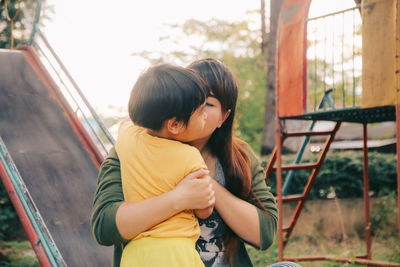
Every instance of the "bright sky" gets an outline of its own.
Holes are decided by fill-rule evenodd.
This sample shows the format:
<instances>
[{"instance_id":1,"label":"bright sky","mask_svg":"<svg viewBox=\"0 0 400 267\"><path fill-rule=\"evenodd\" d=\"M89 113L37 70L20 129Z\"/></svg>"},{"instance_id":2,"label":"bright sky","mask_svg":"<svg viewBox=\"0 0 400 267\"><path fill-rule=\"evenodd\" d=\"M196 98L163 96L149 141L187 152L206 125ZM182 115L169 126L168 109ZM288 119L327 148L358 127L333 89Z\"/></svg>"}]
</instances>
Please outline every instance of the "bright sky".
<instances>
[{"instance_id":1,"label":"bright sky","mask_svg":"<svg viewBox=\"0 0 400 267\"><path fill-rule=\"evenodd\" d=\"M66 1L58 0L47 0L47 4L52 5L55 12L51 21L47 22L42 30L59 56L66 66L92 105L100 113L111 115L115 114L116 107L126 107L130 91L139 74L148 66L148 62L130 54L144 50L153 51L162 51L169 48L157 40L160 36L166 37L170 35L165 24L181 24L190 18L194 18L205 21L214 18L232 21L250 18L246 11L260 9L260 0L201 0L161 0L131 1L127 0L115 2L100 0L87 0L83 1L73 0ZM310 12L310 17L327 13L339 8L354 6L354 2L350 0L327 1L323 0L314 0ZM259 21L253 14L251 19ZM186 45L184 40L182 46Z\"/></svg>"}]
</instances>

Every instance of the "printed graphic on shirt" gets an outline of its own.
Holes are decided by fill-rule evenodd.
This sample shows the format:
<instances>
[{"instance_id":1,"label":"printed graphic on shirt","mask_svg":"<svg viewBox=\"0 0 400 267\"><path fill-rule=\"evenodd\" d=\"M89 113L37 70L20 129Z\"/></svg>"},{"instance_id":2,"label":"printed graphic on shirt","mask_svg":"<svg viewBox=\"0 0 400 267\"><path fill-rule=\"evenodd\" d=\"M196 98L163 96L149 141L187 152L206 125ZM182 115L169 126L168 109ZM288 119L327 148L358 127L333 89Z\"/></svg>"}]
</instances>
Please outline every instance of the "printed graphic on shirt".
<instances>
[{"instance_id":1,"label":"printed graphic on shirt","mask_svg":"<svg viewBox=\"0 0 400 267\"><path fill-rule=\"evenodd\" d=\"M199 219L200 231L200 236L196 243L196 249L199 253L205 267L221 267L228 266L224 259L224 252L223 237L225 230L226 226L224 222L216 210L214 209L213 213L206 219ZM222 185L225 186L225 179L221 164L216 159L216 170L214 179Z\"/></svg>"}]
</instances>

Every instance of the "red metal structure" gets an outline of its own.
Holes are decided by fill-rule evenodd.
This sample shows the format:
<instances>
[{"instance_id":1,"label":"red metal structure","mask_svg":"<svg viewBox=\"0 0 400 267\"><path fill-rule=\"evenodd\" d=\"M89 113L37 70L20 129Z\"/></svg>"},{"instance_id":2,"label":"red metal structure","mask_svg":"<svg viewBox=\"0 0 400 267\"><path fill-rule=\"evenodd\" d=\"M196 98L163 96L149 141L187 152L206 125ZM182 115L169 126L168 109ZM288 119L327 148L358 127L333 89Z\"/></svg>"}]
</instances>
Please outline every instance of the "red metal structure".
<instances>
[{"instance_id":1,"label":"red metal structure","mask_svg":"<svg viewBox=\"0 0 400 267\"><path fill-rule=\"evenodd\" d=\"M362 17L362 95L358 90L355 77L355 37L353 37L353 92L346 92L345 79L340 82L335 82L338 72L335 67L337 55L334 51L339 45L334 44L336 38L332 38L332 74L326 74L326 54L324 60L317 59L317 37L309 40L308 23L313 20L308 17L311 0L285 0L280 15L277 46L277 67L276 116L277 126L276 145L266 170L266 181L272 172L276 171L278 207L280 211L278 229L278 260L305 261L330 260L341 262L351 262L373 266L400 266L400 263L373 260L371 243L368 160L367 127L369 123L388 121L396 121L397 137L397 176L398 192L400 192L400 61L400 0L369 0L355 1L356 7L331 14L333 26L335 22L335 16L345 17L344 12L353 12L353 22L356 15ZM320 255L314 256L284 257L284 250L303 208L305 202L332 142L342 122L354 122L363 124L363 169L365 232L365 254L352 259L347 257ZM304 136L309 137L319 135L328 136L316 163L282 165L282 145L286 138ZM283 194L282 170L312 169L302 194L289 196ZM334 121L335 125L331 131L314 131L296 132L287 132L285 128L285 120ZM283 202L297 202L296 208L289 223L283 221ZM323 104L317 108L316 102L328 95L332 95L330 107L326 108ZM317 67L322 61L324 66L323 80L319 82ZM341 46L342 60L342 78L345 72L344 55L345 51L343 42ZM310 62L308 48L314 45L315 60ZM398 212L399 242L400 244L400 194L398 194ZM326 34L323 42L326 48L327 39ZM352 95L352 99L345 99L347 94ZM314 80L310 82L310 77L314 72ZM353 24L353 34L358 31ZM343 37L345 23L343 18Z\"/></svg>"},{"instance_id":2,"label":"red metal structure","mask_svg":"<svg viewBox=\"0 0 400 267\"><path fill-rule=\"evenodd\" d=\"M112 250L97 244L92 235L90 224L90 213L97 179L98 169L114 140L101 120L89 103L76 83L39 28L41 1L38 0L33 27L28 44L14 49L0 49L0 179L7 192L41 266L111 266ZM15 16L10 21L12 30ZM7 1L3 5L7 12ZM16 14L21 10L19 4ZM11 29L11 48L13 38Z\"/></svg>"},{"instance_id":3,"label":"red metal structure","mask_svg":"<svg viewBox=\"0 0 400 267\"><path fill-rule=\"evenodd\" d=\"M69 103L35 51L31 46L22 46L15 50L0 49L0 76L0 178L20 219L23 227L36 254L41 266L110 266L111 250L96 243L91 234L90 215L98 170L103 158L101 151L88 131Z\"/></svg>"}]
</instances>

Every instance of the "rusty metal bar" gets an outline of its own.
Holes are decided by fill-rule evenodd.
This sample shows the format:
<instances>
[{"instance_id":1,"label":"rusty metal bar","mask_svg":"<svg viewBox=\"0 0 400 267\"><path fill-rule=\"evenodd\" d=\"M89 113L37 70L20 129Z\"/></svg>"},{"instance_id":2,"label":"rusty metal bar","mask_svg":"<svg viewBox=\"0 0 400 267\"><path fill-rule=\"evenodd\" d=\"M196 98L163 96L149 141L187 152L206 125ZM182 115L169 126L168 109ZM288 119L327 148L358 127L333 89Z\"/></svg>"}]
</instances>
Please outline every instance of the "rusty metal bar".
<instances>
[{"instance_id":1,"label":"rusty metal bar","mask_svg":"<svg viewBox=\"0 0 400 267\"><path fill-rule=\"evenodd\" d=\"M356 258L363 259L367 259L368 258L368 254L364 254L362 255L356 255Z\"/></svg>"},{"instance_id":2,"label":"rusty metal bar","mask_svg":"<svg viewBox=\"0 0 400 267\"><path fill-rule=\"evenodd\" d=\"M30 242L40 262L44 266L67 266L45 223L38 210L18 170L1 137L0 138L0 179L6 188L12 202L16 210L22 224L28 236Z\"/></svg>"},{"instance_id":3,"label":"rusty metal bar","mask_svg":"<svg viewBox=\"0 0 400 267\"><path fill-rule=\"evenodd\" d=\"M283 233L282 228L283 230L283 211L282 206L283 208L282 197L282 144L282 136L280 120L277 114L276 119L276 148L277 146L276 155L277 164L276 175L277 194L278 214L278 260L281 261L283 260L283 252L284 246Z\"/></svg>"},{"instance_id":4,"label":"rusty metal bar","mask_svg":"<svg viewBox=\"0 0 400 267\"><path fill-rule=\"evenodd\" d=\"M399 243L400 245L400 104L396 104L396 137L397 141L396 143L397 163L397 190L398 214L398 235ZM399 251L398 252L400 256L400 246L399 244L398 247Z\"/></svg>"},{"instance_id":5,"label":"rusty metal bar","mask_svg":"<svg viewBox=\"0 0 400 267\"><path fill-rule=\"evenodd\" d=\"M69 72L61 60L55 52L51 46L47 39L42 32L38 29L37 32L45 45L59 65L67 77L86 106L95 120L98 122L98 125L103 132L110 143L112 144L116 143L114 139L108 131L108 130L105 126L103 121L102 120L97 114L84 95L82 91Z\"/></svg>"},{"instance_id":6,"label":"rusty metal bar","mask_svg":"<svg viewBox=\"0 0 400 267\"><path fill-rule=\"evenodd\" d=\"M332 134L328 137L325 143L323 151L322 151L318 160L318 166L314 168L311 174L310 175L306 185L303 193L304 197L305 198L299 201L292 218L291 221L291 225L290 223L289 229L286 233L285 237L284 246L287 244L288 240L293 229L293 228L297 222L299 216L301 212L307 197L311 189L311 187L321 167L326 155L329 150L331 144L334 139L336 133L340 127L341 123L342 122L336 122L336 124L333 130L332 129Z\"/></svg>"},{"instance_id":7,"label":"rusty metal bar","mask_svg":"<svg viewBox=\"0 0 400 267\"><path fill-rule=\"evenodd\" d=\"M73 96L72 92L68 89L68 87L62 78L59 72L41 47L38 44L37 48L38 50L47 61L54 72L59 81L73 101L77 107L77 111L73 111L78 118L78 111L80 111L83 117L83 118L87 125L87 129L91 132L93 138L95 138L97 142L96 143L100 144L101 148L103 149L103 153L106 155L108 150L105 146L104 142L101 139L99 135L93 127L93 126L90 122L85 113L80 106L77 99ZM68 103L72 104L71 102Z\"/></svg>"},{"instance_id":8,"label":"rusty metal bar","mask_svg":"<svg viewBox=\"0 0 400 267\"><path fill-rule=\"evenodd\" d=\"M318 167L318 162L316 163L307 163L299 164L287 165L281 166L282 170L292 170L309 169ZM276 167L271 168L274 170L275 170L278 168Z\"/></svg>"},{"instance_id":9,"label":"rusty metal bar","mask_svg":"<svg viewBox=\"0 0 400 267\"><path fill-rule=\"evenodd\" d=\"M300 194L297 195L285 196L283 198L284 203L285 202L295 201L302 200L304 197L304 195Z\"/></svg>"},{"instance_id":10,"label":"rusty metal bar","mask_svg":"<svg viewBox=\"0 0 400 267\"><path fill-rule=\"evenodd\" d=\"M332 131L306 131L304 132L295 132L287 133L286 132L285 137L291 137L308 136L315 136L328 135L332 133Z\"/></svg>"},{"instance_id":11,"label":"rusty metal bar","mask_svg":"<svg viewBox=\"0 0 400 267\"><path fill-rule=\"evenodd\" d=\"M326 260L339 262L348 263L353 263L366 265L371 266L381 266L396 267L400 267L400 263L398 263L382 261L363 259L355 259L343 256L319 255L315 256L311 256L289 257L285 257L284 260L287 261L319 261Z\"/></svg>"},{"instance_id":12,"label":"rusty metal bar","mask_svg":"<svg viewBox=\"0 0 400 267\"><path fill-rule=\"evenodd\" d=\"M265 179L265 183L267 183L269 176L272 170L274 163L275 165L277 150L277 146L275 146L270 159L268 164L265 170L266 174Z\"/></svg>"},{"instance_id":13,"label":"rusty metal bar","mask_svg":"<svg viewBox=\"0 0 400 267\"><path fill-rule=\"evenodd\" d=\"M371 233L370 212L369 189L369 181L368 158L368 149L367 140L368 142L367 124L363 123L363 169L364 199L364 203L365 225L366 247L367 255L367 259L371 259L372 254L371 251Z\"/></svg>"},{"instance_id":14,"label":"rusty metal bar","mask_svg":"<svg viewBox=\"0 0 400 267\"><path fill-rule=\"evenodd\" d=\"M351 11L355 9L360 9L361 7L361 5L357 5L351 8L346 9L334 12L323 15L310 18L307 19L307 22L314 20L316 20L324 18L330 16L332 16L340 14Z\"/></svg>"},{"instance_id":15,"label":"rusty metal bar","mask_svg":"<svg viewBox=\"0 0 400 267\"><path fill-rule=\"evenodd\" d=\"M43 81L49 84L49 88L55 95L57 101L62 109L66 112L66 116L77 135L78 135L84 146L90 154L95 164L100 167L101 163L104 159L104 157L84 127L81 121L75 115L69 103L58 87L51 75L43 64L38 55L35 51L32 46L19 46L18 50L24 51L24 55L25 55L28 62L34 70L34 71L38 73Z\"/></svg>"}]
</instances>

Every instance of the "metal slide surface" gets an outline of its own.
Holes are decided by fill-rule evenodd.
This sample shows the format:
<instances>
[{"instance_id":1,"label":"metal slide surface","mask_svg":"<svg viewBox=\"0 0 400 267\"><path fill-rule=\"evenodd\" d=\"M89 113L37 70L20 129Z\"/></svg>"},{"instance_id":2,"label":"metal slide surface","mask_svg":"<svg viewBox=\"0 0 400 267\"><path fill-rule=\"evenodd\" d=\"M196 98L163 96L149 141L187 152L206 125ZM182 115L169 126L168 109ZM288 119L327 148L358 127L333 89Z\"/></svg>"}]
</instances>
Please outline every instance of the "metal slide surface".
<instances>
[{"instance_id":1,"label":"metal slide surface","mask_svg":"<svg viewBox=\"0 0 400 267\"><path fill-rule=\"evenodd\" d=\"M0 50L0 134L28 190L63 258L68 266L111 266L112 256L111 248L103 247L97 244L91 234L90 221L90 215L94 193L96 187L98 170L98 163L85 145L65 109L61 105L48 81L43 79L43 75L27 57L25 52L20 51Z\"/></svg>"}]
</instances>

